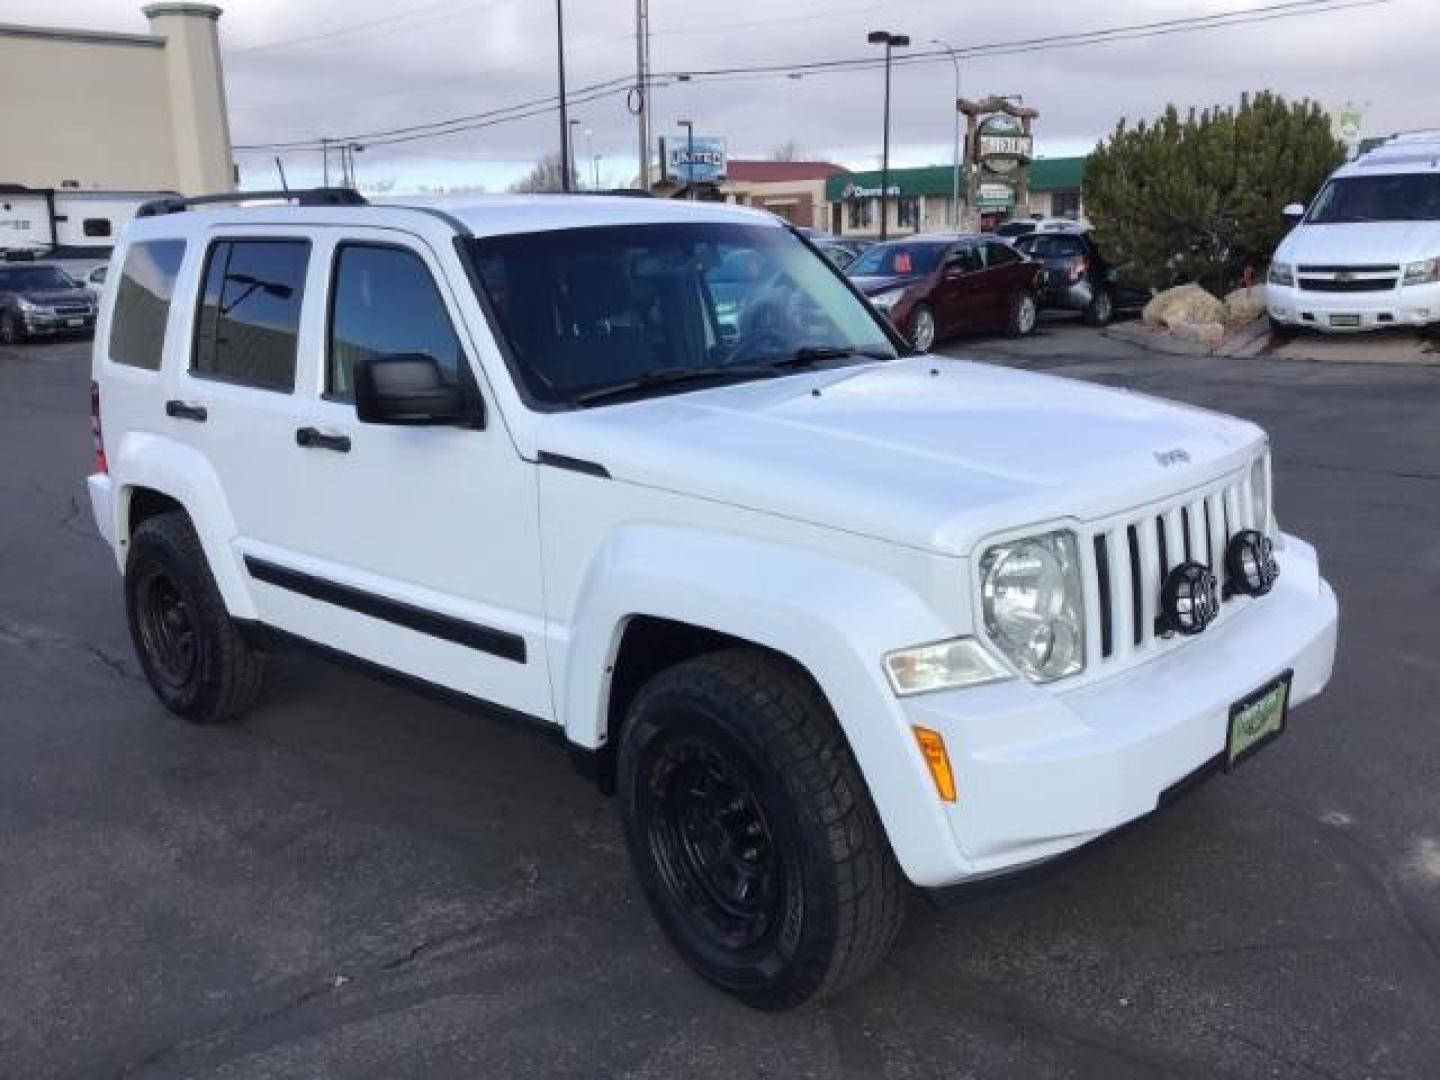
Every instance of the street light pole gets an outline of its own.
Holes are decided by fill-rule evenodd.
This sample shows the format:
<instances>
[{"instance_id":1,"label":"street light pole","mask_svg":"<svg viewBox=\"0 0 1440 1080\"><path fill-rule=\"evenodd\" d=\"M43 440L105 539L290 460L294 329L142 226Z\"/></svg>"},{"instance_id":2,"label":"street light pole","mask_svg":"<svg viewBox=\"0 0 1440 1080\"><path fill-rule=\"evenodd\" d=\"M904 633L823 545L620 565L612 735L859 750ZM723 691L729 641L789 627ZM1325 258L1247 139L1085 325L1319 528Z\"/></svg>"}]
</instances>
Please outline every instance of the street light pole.
<instances>
[{"instance_id":1,"label":"street light pole","mask_svg":"<svg viewBox=\"0 0 1440 1080\"><path fill-rule=\"evenodd\" d=\"M686 165L687 199L691 201L695 200L694 175L694 156L693 121L686 119L681 119L677 121L677 126L685 128L687 132L687 154Z\"/></svg>"},{"instance_id":2,"label":"street light pole","mask_svg":"<svg viewBox=\"0 0 1440 1080\"><path fill-rule=\"evenodd\" d=\"M871 31L866 40L872 44L883 44L885 48L885 79L882 160L880 241L884 242L888 236L890 114L892 48L910 46L909 36L896 34L886 31Z\"/></svg>"},{"instance_id":3,"label":"street light pole","mask_svg":"<svg viewBox=\"0 0 1440 1080\"><path fill-rule=\"evenodd\" d=\"M569 172L572 185L577 188L583 186L576 167L576 151L577 141L575 135L575 129L583 122L577 118L569 118L568 123L568 131L569 135L567 150L566 167Z\"/></svg>"},{"instance_id":4,"label":"street light pole","mask_svg":"<svg viewBox=\"0 0 1440 1080\"><path fill-rule=\"evenodd\" d=\"M953 181L952 188L951 227L958 232L960 217L961 135L959 104L961 93L961 77L959 64L955 49L946 39L935 38L930 41L945 48L950 57L954 70L954 99L952 106L954 121Z\"/></svg>"},{"instance_id":5,"label":"street light pole","mask_svg":"<svg viewBox=\"0 0 1440 1080\"><path fill-rule=\"evenodd\" d=\"M562 177L562 190L567 193L572 190L571 157L569 144L570 130L567 110L563 20L563 0L556 0L557 56L559 91L559 111L561 142L560 153Z\"/></svg>"}]
</instances>

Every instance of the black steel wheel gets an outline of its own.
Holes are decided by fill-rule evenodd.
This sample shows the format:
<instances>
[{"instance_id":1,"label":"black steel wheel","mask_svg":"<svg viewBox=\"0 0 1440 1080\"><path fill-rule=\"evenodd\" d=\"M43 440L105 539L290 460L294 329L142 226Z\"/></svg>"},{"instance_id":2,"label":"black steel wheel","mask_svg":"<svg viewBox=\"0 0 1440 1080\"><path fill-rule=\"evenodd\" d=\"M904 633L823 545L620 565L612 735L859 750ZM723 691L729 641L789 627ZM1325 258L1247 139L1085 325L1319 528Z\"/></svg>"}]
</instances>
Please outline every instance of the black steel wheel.
<instances>
[{"instance_id":1,"label":"black steel wheel","mask_svg":"<svg viewBox=\"0 0 1440 1080\"><path fill-rule=\"evenodd\" d=\"M657 674L640 692L628 711L620 741L618 787L629 855L650 907L673 945L698 973L756 1008L783 1009L834 991L867 973L889 949L901 921L903 882L863 780L827 703L807 675L782 658L756 650L726 650L690 660Z\"/></svg>"},{"instance_id":2,"label":"black steel wheel","mask_svg":"<svg viewBox=\"0 0 1440 1080\"><path fill-rule=\"evenodd\" d=\"M234 719L246 712L259 695L263 680L263 658L242 636L230 617L205 559L204 550L188 518L178 511L147 518L131 537L125 576L125 592L130 633L141 665L156 696L168 709L194 722L213 722Z\"/></svg>"},{"instance_id":3,"label":"black steel wheel","mask_svg":"<svg viewBox=\"0 0 1440 1080\"><path fill-rule=\"evenodd\" d=\"M150 561L143 564L134 587L136 623L143 650L157 679L173 690L181 690L195 678L197 663L196 629L182 590L159 562Z\"/></svg>"}]
</instances>

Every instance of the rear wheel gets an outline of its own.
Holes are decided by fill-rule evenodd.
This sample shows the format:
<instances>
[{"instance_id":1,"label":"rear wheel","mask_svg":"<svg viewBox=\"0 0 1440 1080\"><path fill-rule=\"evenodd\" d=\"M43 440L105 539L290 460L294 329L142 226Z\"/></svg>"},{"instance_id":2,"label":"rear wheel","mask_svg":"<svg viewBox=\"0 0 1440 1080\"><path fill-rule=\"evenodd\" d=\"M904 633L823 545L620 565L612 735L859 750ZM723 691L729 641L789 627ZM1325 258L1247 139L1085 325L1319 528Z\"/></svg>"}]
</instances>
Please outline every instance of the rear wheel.
<instances>
[{"instance_id":1,"label":"rear wheel","mask_svg":"<svg viewBox=\"0 0 1440 1080\"><path fill-rule=\"evenodd\" d=\"M916 306L911 317L911 338L913 347L921 353L928 353L933 347L936 340L936 326L933 311L927 304L921 303Z\"/></svg>"},{"instance_id":2,"label":"rear wheel","mask_svg":"<svg viewBox=\"0 0 1440 1080\"><path fill-rule=\"evenodd\" d=\"M1108 325L1114 317L1114 307L1112 295L1108 289L1099 289L1095 293L1090 303L1084 311L1083 317L1086 324L1096 327L1102 327Z\"/></svg>"},{"instance_id":3,"label":"rear wheel","mask_svg":"<svg viewBox=\"0 0 1440 1080\"><path fill-rule=\"evenodd\" d=\"M1015 337L1027 336L1035 330L1038 310L1035 297L1028 292L1015 294L1011 301L1007 329L1010 336Z\"/></svg>"},{"instance_id":4,"label":"rear wheel","mask_svg":"<svg viewBox=\"0 0 1440 1080\"><path fill-rule=\"evenodd\" d=\"M867 790L827 704L808 678L780 658L756 651L732 650L703 656L665 670L644 687L630 709L619 747L619 790L628 850L646 899L672 944L701 975L758 1009L783 1009L838 989L872 969L889 949L901 922L903 882Z\"/></svg>"},{"instance_id":5,"label":"rear wheel","mask_svg":"<svg viewBox=\"0 0 1440 1080\"><path fill-rule=\"evenodd\" d=\"M263 684L263 658L241 636L226 609L192 525L184 513L172 512L149 518L136 529L130 545L125 574L127 613L132 640L150 685L166 708L194 722L217 722L238 718L254 704Z\"/></svg>"}]
</instances>

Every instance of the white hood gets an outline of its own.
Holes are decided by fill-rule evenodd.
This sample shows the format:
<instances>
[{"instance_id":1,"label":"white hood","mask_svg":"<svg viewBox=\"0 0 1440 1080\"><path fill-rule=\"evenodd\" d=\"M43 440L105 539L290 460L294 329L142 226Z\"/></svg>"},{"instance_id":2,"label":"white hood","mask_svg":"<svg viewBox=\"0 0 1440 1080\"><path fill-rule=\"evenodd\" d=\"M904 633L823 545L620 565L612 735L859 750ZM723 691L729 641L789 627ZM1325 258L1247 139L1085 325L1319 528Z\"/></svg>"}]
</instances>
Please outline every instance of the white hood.
<instances>
[{"instance_id":1,"label":"white hood","mask_svg":"<svg viewBox=\"0 0 1440 1080\"><path fill-rule=\"evenodd\" d=\"M539 429L540 450L602 464L614 479L688 494L917 547L964 556L987 534L1015 527L1119 511L1190 488L1243 464L1263 444L1264 434L1253 424L1139 394L987 365L924 357L892 363L858 366L546 416Z\"/></svg>"},{"instance_id":2,"label":"white hood","mask_svg":"<svg viewBox=\"0 0 1440 1080\"><path fill-rule=\"evenodd\" d=\"M1350 266L1355 265L1397 265L1440 256L1440 222L1395 222L1304 224L1298 226L1281 242L1274 259L1289 264Z\"/></svg>"}]
</instances>

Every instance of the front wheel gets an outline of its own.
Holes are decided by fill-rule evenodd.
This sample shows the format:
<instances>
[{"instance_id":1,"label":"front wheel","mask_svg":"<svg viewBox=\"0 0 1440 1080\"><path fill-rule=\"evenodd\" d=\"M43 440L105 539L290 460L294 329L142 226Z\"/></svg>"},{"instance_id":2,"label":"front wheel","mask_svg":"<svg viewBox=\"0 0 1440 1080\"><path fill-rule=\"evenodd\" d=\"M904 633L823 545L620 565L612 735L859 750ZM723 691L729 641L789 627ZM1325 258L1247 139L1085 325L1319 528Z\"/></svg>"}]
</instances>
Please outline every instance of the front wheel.
<instances>
[{"instance_id":1,"label":"front wheel","mask_svg":"<svg viewBox=\"0 0 1440 1080\"><path fill-rule=\"evenodd\" d=\"M917 305L911 316L911 339L913 347L920 353L928 353L934 346L936 339L936 326L933 311L927 304L922 303Z\"/></svg>"},{"instance_id":2,"label":"front wheel","mask_svg":"<svg viewBox=\"0 0 1440 1080\"><path fill-rule=\"evenodd\" d=\"M1010 336L1015 337L1027 336L1034 331L1037 320L1037 304L1034 296L1029 293L1018 293L1011 300L1007 329Z\"/></svg>"},{"instance_id":3,"label":"front wheel","mask_svg":"<svg viewBox=\"0 0 1440 1080\"><path fill-rule=\"evenodd\" d=\"M17 317L13 312L7 311L0 314L0 344L11 345L21 343L24 339L24 334Z\"/></svg>"},{"instance_id":4,"label":"front wheel","mask_svg":"<svg viewBox=\"0 0 1440 1080\"><path fill-rule=\"evenodd\" d=\"M860 772L826 702L808 678L780 658L754 651L736 650L705 655L665 670L644 687L629 710L619 749L619 794L629 855L648 903L674 947L698 973L755 1008L784 1009L838 989L871 970L887 952L901 924L903 881Z\"/></svg>"}]
</instances>

